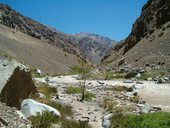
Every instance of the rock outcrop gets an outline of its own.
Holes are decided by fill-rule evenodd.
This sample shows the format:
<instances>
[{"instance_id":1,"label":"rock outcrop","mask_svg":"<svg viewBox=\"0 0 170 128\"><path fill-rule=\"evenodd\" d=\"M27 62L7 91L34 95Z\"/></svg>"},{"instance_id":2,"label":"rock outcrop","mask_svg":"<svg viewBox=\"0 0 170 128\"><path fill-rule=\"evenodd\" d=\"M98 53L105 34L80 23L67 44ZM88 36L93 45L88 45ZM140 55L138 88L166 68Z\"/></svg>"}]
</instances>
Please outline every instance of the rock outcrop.
<instances>
[{"instance_id":1,"label":"rock outcrop","mask_svg":"<svg viewBox=\"0 0 170 128\"><path fill-rule=\"evenodd\" d=\"M34 94L38 92L33 82L31 75L32 74L24 69L19 68L21 67L17 67L14 71L14 72L7 83L6 84L2 90L0 95L0 99L1 101L6 103L8 106L15 107L18 109L20 109L22 100L26 99L33 94Z\"/></svg>"},{"instance_id":2,"label":"rock outcrop","mask_svg":"<svg viewBox=\"0 0 170 128\"><path fill-rule=\"evenodd\" d=\"M127 37L125 41L120 44L118 44L115 48L115 50L118 50L124 46L125 46L124 53L124 54L128 51L135 45L144 37L150 35L154 30L159 28L164 24L169 21L170 21L170 1L168 0L148 0L148 2L143 6L141 14L139 18L137 19L133 25L132 30L128 37Z\"/></svg>"},{"instance_id":3,"label":"rock outcrop","mask_svg":"<svg viewBox=\"0 0 170 128\"><path fill-rule=\"evenodd\" d=\"M106 70L109 69L114 69L127 68L131 70L138 68L138 69L142 68L150 72L150 71L159 73L164 72L168 77L170 73L169 70L170 66L170 42L169 44L170 36L170 1L168 0L148 0L148 2L143 6L140 17L137 19L133 25L131 32L127 38L114 47L114 49L106 56L105 57L102 62ZM124 62L120 63L121 58L124 58Z\"/></svg>"}]
</instances>

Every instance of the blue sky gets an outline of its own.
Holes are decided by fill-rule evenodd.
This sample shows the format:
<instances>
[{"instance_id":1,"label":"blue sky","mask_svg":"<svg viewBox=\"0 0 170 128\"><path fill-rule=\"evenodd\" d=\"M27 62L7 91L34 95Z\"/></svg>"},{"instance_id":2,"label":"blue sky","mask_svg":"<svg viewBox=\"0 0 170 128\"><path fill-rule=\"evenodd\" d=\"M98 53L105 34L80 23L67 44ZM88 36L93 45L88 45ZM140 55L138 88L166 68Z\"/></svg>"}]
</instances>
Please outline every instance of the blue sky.
<instances>
[{"instance_id":1,"label":"blue sky","mask_svg":"<svg viewBox=\"0 0 170 128\"><path fill-rule=\"evenodd\" d=\"M132 25L136 19L140 15L142 6L148 1L146 0L0 0L1 4L2 2L11 6L16 10L26 16L30 17L35 20L44 24L55 28L61 31L69 34L73 34L81 32L87 32L99 34L110 38L116 40L120 40L126 38L131 31Z\"/></svg>"}]
</instances>

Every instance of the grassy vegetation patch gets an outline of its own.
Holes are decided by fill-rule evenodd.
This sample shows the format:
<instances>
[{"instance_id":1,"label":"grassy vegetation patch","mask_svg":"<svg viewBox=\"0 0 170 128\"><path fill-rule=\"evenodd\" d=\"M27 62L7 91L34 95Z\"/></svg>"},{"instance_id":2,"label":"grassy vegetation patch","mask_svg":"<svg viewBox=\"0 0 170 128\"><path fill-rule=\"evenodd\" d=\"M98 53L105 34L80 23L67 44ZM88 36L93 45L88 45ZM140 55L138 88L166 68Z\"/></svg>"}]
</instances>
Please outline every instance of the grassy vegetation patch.
<instances>
[{"instance_id":1,"label":"grassy vegetation patch","mask_svg":"<svg viewBox=\"0 0 170 128\"><path fill-rule=\"evenodd\" d=\"M81 93L83 91L82 87L78 87L70 86L66 88L66 93L70 94L74 94Z\"/></svg>"},{"instance_id":2,"label":"grassy vegetation patch","mask_svg":"<svg viewBox=\"0 0 170 128\"><path fill-rule=\"evenodd\" d=\"M162 77L166 74L163 72L144 72L146 73L142 73L140 77L136 79L143 80L147 80L147 78L154 78L158 77Z\"/></svg>"},{"instance_id":3,"label":"grassy vegetation patch","mask_svg":"<svg viewBox=\"0 0 170 128\"><path fill-rule=\"evenodd\" d=\"M107 72L105 73L106 77L106 80L117 79L125 78L124 77L123 72L117 71L113 72Z\"/></svg>"},{"instance_id":4,"label":"grassy vegetation patch","mask_svg":"<svg viewBox=\"0 0 170 128\"><path fill-rule=\"evenodd\" d=\"M108 98L104 98L104 99L100 104L100 106L107 110L107 111L111 111L111 113L117 104L118 103Z\"/></svg>"},{"instance_id":5,"label":"grassy vegetation patch","mask_svg":"<svg viewBox=\"0 0 170 128\"><path fill-rule=\"evenodd\" d=\"M42 84L37 87L38 92L43 94L48 98L50 98L52 95L56 95L57 93L57 88L51 86L41 83Z\"/></svg>"},{"instance_id":6,"label":"grassy vegetation patch","mask_svg":"<svg viewBox=\"0 0 170 128\"><path fill-rule=\"evenodd\" d=\"M71 94L79 94L83 92L83 88L82 87L78 87L70 86L66 88L66 93ZM85 91L85 100L87 101L91 101L94 97L95 99L95 94L91 93L93 92Z\"/></svg>"},{"instance_id":7,"label":"grassy vegetation patch","mask_svg":"<svg viewBox=\"0 0 170 128\"><path fill-rule=\"evenodd\" d=\"M131 87L118 85L116 85L112 87L111 90L118 91L123 91L132 92L133 90L133 88Z\"/></svg>"},{"instance_id":8,"label":"grassy vegetation patch","mask_svg":"<svg viewBox=\"0 0 170 128\"><path fill-rule=\"evenodd\" d=\"M63 123L63 127L61 128L92 128L90 125L89 126L87 122L81 122L73 120L65 120Z\"/></svg>"},{"instance_id":9,"label":"grassy vegetation patch","mask_svg":"<svg viewBox=\"0 0 170 128\"><path fill-rule=\"evenodd\" d=\"M110 71L108 72L104 72L96 74L95 73L92 77L96 79L102 79L109 80L116 79L120 79L124 78L124 72L122 71Z\"/></svg>"},{"instance_id":10,"label":"grassy vegetation patch","mask_svg":"<svg viewBox=\"0 0 170 128\"><path fill-rule=\"evenodd\" d=\"M118 105L118 102L113 99L108 98L104 98L104 99L100 104L101 108L102 107L107 111L118 114L118 113L122 113L131 112L135 110L136 109L135 105L131 104L127 105L127 104L122 105Z\"/></svg>"},{"instance_id":11,"label":"grassy vegetation patch","mask_svg":"<svg viewBox=\"0 0 170 128\"><path fill-rule=\"evenodd\" d=\"M95 94L92 93L88 91L86 91L85 94L85 100L87 101L91 101L94 97L95 99Z\"/></svg>"},{"instance_id":12,"label":"grassy vegetation patch","mask_svg":"<svg viewBox=\"0 0 170 128\"><path fill-rule=\"evenodd\" d=\"M121 115L115 115L111 118L112 128L169 128L170 126L170 113L160 112L159 113L149 114L133 115L126 115L124 116L120 114Z\"/></svg>"},{"instance_id":13,"label":"grassy vegetation patch","mask_svg":"<svg viewBox=\"0 0 170 128\"><path fill-rule=\"evenodd\" d=\"M62 118L64 118L68 116L72 116L73 114L73 112L70 106L64 105L58 102L47 99L36 99L36 101L46 104L58 110L61 114Z\"/></svg>"},{"instance_id":14,"label":"grassy vegetation patch","mask_svg":"<svg viewBox=\"0 0 170 128\"><path fill-rule=\"evenodd\" d=\"M73 74L83 74L84 70L83 67L77 66L73 65L75 66L70 67L70 72Z\"/></svg>"},{"instance_id":15,"label":"grassy vegetation patch","mask_svg":"<svg viewBox=\"0 0 170 128\"><path fill-rule=\"evenodd\" d=\"M48 112L44 112L44 113L40 115L39 113L35 116L31 116L29 119L32 123L33 128L51 128L51 123L62 125L62 128L93 128L86 122L81 122L74 120L69 120L64 118L60 118Z\"/></svg>"},{"instance_id":16,"label":"grassy vegetation patch","mask_svg":"<svg viewBox=\"0 0 170 128\"><path fill-rule=\"evenodd\" d=\"M35 128L50 128L52 122L53 123L59 123L60 121L59 117L56 116L50 113L45 111L46 112L44 112L41 114L37 113L37 114L38 115L29 117L29 119L32 123L32 127Z\"/></svg>"}]
</instances>

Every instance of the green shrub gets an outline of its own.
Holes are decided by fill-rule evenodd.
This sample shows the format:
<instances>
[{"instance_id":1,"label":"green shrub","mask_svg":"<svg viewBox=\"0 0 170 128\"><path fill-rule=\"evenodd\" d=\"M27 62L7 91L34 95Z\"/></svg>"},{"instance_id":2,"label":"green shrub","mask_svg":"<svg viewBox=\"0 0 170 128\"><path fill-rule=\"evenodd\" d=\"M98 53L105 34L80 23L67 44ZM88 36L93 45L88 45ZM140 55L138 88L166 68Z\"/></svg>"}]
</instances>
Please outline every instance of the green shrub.
<instances>
[{"instance_id":1,"label":"green shrub","mask_svg":"<svg viewBox=\"0 0 170 128\"><path fill-rule=\"evenodd\" d=\"M57 94L57 88L55 87L53 87L43 83L39 84L41 85L38 85L37 89L39 93L40 93L44 94L47 98L51 98L52 95Z\"/></svg>"},{"instance_id":2,"label":"green shrub","mask_svg":"<svg viewBox=\"0 0 170 128\"><path fill-rule=\"evenodd\" d=\"M50 128L51 123L59 123L59 119L60 121L59 117L56 116L48 112L45 112L41 114L39 113L38 112L36 116L31 116L29 119L32 123L33 128Z\"/></svg>"},{"instance_id":3,"label":"green shrub","mask_svg":"<svg viewBox=\"0 0 170 128\"><path fill-rule=\"evenodd\" d=\"M95 99L95 94L92 93L88 91L86 91L85 94L85 100L87 101L91 101L94 97Z\"/></svg>"},{"instance_id":4,"label":"green shrub","mask_svg":"<svg viewBox=\"0 0 170 128\"><path fill-rule=\"evenodd\" d=\"M66 93L71 94L78 94L83 92L83 91L82 87L77 87L69 86L68 88L67 86ZM85 91L85 100L87 101L91 101L94 97L95 99L95 94L92 93L88 91Z\"/></svg>"},{"instance_id":5,"label":"green shrub","mask_svg":"<svg viewBox=\"0 0 170 128\"><path fill-rule=\"evenodd\" d=\"M115 115L111 118L112 128L169 128L170 126L170 113L160 112L158 113L149 114L133 115L123 115L119 114Z\"/></svg>"},{"instance_id":6,"label":"green shrub","mask_svg":"<svg viewBox=\"0 0 170 128\"><path fill-rule=\"evenodd\" d=\"M83 91L82 87L78 87L71 86L67 87L66 92L66 93L70 94L74 94L81 93Z\"/></svg>"},{"instance_id":7,"label":"green shrub","mask_svg":"<svg viewBox=\"0 0 170 128\"><path fill-rule=\"evenodd\" d=\"M64 126L61 128L93 128L86 122L80 122L73 120L64 120L62 125Z\"/></svg>"}]
</instances>

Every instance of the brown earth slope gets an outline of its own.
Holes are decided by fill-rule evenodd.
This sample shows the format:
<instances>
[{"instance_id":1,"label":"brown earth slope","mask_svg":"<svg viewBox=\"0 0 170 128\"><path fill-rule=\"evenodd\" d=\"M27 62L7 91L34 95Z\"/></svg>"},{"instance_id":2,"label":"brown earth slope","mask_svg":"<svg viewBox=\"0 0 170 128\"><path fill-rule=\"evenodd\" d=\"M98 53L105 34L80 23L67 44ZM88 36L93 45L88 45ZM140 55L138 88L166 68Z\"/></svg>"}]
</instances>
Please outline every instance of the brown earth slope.
<instances>
[{"instance_id":1,"label":"brown earth slope","mask_svg":"<svg viewBox=\"0 0 170 128\"><path fill-rule=\"evenodd\" d=\"M44 41L42 41L22 33L17 31L17 32L13 29L11 29L3 25L0 25L0 51L7 53L7 54L16 58L32 67L41 69L42 71L52 73L68 73L70 69L69 67L74 65L78 65L77 57L74 55L72 55L56 47L54 47Z\"/></svg>"}]
</instances>

